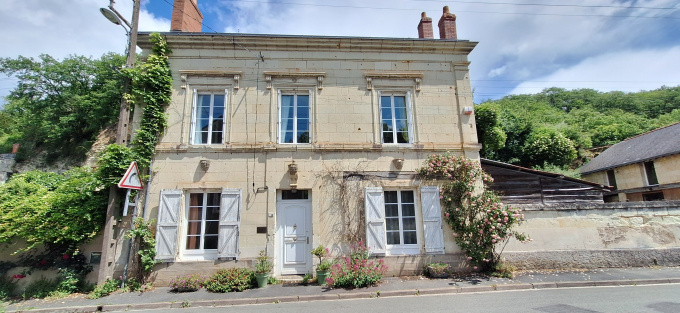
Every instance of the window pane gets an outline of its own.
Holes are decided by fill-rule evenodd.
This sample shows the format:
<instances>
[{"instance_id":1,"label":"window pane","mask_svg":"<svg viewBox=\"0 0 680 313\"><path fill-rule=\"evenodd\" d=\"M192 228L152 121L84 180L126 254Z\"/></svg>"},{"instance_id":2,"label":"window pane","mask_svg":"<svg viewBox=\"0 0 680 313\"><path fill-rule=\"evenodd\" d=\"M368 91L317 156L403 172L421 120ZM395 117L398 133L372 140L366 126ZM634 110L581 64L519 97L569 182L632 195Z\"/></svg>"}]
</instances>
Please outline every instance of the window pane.
<instances>
[{"instance_id":1,"label":"window pane","mask_svg":"<svg viewBox=\"0 0 680 313\"><path fill-rule=\"evenodd\" d=\"M206 220L210 221L211 220L219 220L219 216L220 208L218 207L209 207L207 208L206 209Z\"/></svg>"},{"instance_id":2,"label":"window pane","mask_svg":"<svg viewBox=\"0 0 680 313\"><path fill-rule=\"evenodd\" d=\"M309 194L308 190L294 190L296 191L288 190L282 190L282 200L295 200L308 199Z\"/></svg>"},{"instance_id":3,"label":"window pane","mask_svg":"<svg viewBox=\"0 0 680 313\"><path fill-rule=\"evenodd\" d=\"M397 132L397 143L409 143L408 132Z\"/></svg>"},{"instance_id":4,"label":"window pane","mask_svg":"<svg viewBox=\"0 0 680 313\"><path fill-rule=\"evenodd\" d=\"M186 242L186 249L190 250L191 249L200 249L200 237L198 236L188 236Z\"/></svg>"},{"instance_id":5,"label":"window pane","mask_svg":"<svg viewBox=\"0 0 680 313\"><path fill-rule=\"evenodd\" d=\"M190 206L202 206L203 204L203 194L201 193L193 193L191 194L190 195Z\"/></svg>"},{"instance_id":6,"label":"window pane","mask_svg":"<svg viewBox=\"0 0 680 313\"><path fill-rule=\"evenodd\" d=\"M383 135L383 142L386 143L394 143L394 137L392 132L384 132Z\"/></svg>"},{"instance_id":7,"label":"window pane","mask_svg":"<svg viewBox=\"0 0 680 313\"><path fill-rule=\"evenodd\" d=\"M392 110L389 108L383 108L381 109L382 119L385 120L391 120L392 118Z\"/></svg>"},{"instance_id":8,"label":"window pane","mask_svg":"<svg viewBox=\"0 0 680 313\"><path fill-rule=\"evenodd\" d=\"M402 207L402 216L405 217L411 217L415 216L415 208L414 204L403 204Z\"/></svg>"},{"instance_id":9,"label":"window pane","mask_svg":"<svg viewBox=\"0 0 680 313\"><path fill-rule=\"evenodd\" d=\"M297 142L298 143L309 143L309 132L307 131L298 131Z\"/></svg>"},{"instance_id":10,"label":"window pane","mask_svg":"<svg viewBox=\"0 0 680 313\"><path fill-rule=\"evenodd\" d=\"M298 119L297 130L300 131L305 131L309 130L309 119L304 119L300 118Z\"/></svg>"},{"instance_id":11,"label":"window pane","mask_svg":"<svg viewBox=\"0 0 680 313\"><path fill-rule=\"evenodd\" d=\"M286 132L282 133L282 142L285 143L293 143L293 132L291 131Z\"/></svg>"},{"instance_id":12,"label":"window pane","mask_svg":"<svg viewBox=\"0 0 680 313\"><path fill-rule=\"evenodd\" d=\"M205 233L206 235L213 234L217 234L218 232L219 226L219 222L217 221L209 221L205 223Z\"/></svg>"},{"instance_id":13,"label":"window pane","mask_svg":"<svg viewBox=\"0 0 680 313\"><path fill-rule=\"evenodd\" d=\"M416 230L416 226L415 219L414 217L410 217L408 218L403 218L403 228L405 231L408 230Z\"/></svg>"},{"instance_id":14,"label":"window pane","mask_svg":"<svg viewBox=\"0 0 680 313\"><path fill-rule=\"evenodd\" d=\"M197 111L197 114L199 118L209 118L210 116L210 101L211 96L209 95L199 95Z\"/></svg>"},{"instance_id":15,"label":"window pane","mask_svg":"<svg viewBox=\"0 0 680 313\"><path fill-rule=\"evenodd\" d=\"M397 192L398 191L385 191L384 194L385 203L398 203Z\"/></svg>"},{"instance_id":16,"label":"window pane","mask_svg":"<svg viewBox=\"0 0 680 313\"><path fill-rule=\"evenodd\" d=\"M188 222L187 233L189 235L200 235L201 231L201 221L195 221L193 222Z\"/></svg>"},{"instance_id":17,"label":"window pane","mask_svg":"<svg viewBox=\"0 0 680 313\"><path fill-rule=\"evenodd\" d=\"M292 119L284 119L282 122L282 130L285 131L293 131L294 127L294 119L290 118Z\"/></svg>"},{"instance_id":18,"label":"window pane","mask_svg":"<svg viewBox=\"0 0 680 313\"><path fill-rule=\"evenodd\" d=\"M303 107L308 107L309 105L309 96L307 95L297 95L297 104L298 108Z\"/></svg>"},{"instance_id":19,"label":"window pane","mask_svg":"<svg viewBox=\"0 0 680 313\"><path fill-rule=\"evenodd\" d=\"M406 120L395 120L395 128L399 131L403 131L401 132L408 131L408 125Z\"/></svg>"},{"instance_id":20,"label":"window pane","mask_svg":"<svg viewBox=\"0 0 680 313\"><path fill-rule=\"evenodd\" d=\"M309 107L299 107L298 105L297 112L297 117L300 118L309 118Z\"/></svg>"},{"instance_id":21,"label":"window pane","mask_svg":"<svg viewBox=\"0 0 680 313\"><path fill-rule=\"evenodd\" d=\"M218 245L218 236L216 235L212 235L208 236L205 236L204 241L204 249L217 249Z\"/></svg>"},{"instance_id":22,"label":"window pane","mask_svg":"<svg viewBox=\"0 0 680 313\"><path fill-rule=\"evenodd\" d=\"M386 218L386 230L389 231L399 230L400 229L398 216L394 218Z\"/></svg>"},{"instance_id":23,"label":"window pane","mask_svg":"<svg viewBox=\"0 0 680 313\"><path fill-rule=\"evenodd\" d=\"M402 203L415 203L414 198L414 192L412 191L401 191L401 199Z\"/></svg>"},{"instance_id":24,"label":"window pane","mask_svg":"<svg viewBox=\"0 0 680 313\"><path fill-rule=\"evenodd\" d=\"M399 215L398 208L398 204L385 204L385 216L388 217L398 217Z\"/></svg>"},{"instance_id":25,"label":"window pane","mask_svg":"<svg viewBox=\"0 0 680 313\"><path fill-rule=\"evenodd\" d=\"M188 220L191 221L200 221L202 218L202 208L200 207L190 207L189 209L189 213Z\"/></svg>"},{"instance_id":26,"label":"window pane","mask_svg":"<svg viewBox=\"0 0 680 313\"><path fill-rule=\"evenodd\" d=\"M395 245L400 244L400 239L399 232L387 232L386 234L387 244L391 245Z\"/></svg>"},{"instance_id":27,"label":"window pane","mask_svg":"<svg viewBox=\"0 0 680 313\"><path fill-rule=\"evenodd\" d=\"M392 121L393 120L384 120L382 125L383 131L387 131L391 132L393 130Z\"/></svg>"},{"instance_id":28,"label":"window pane","mask_svg":"<svg viewBox=\"0 0 680 313\"><path fill-rule=\"evenodd\" d=\"M209 124L210 120L208 119L199 119L198 122L197 128L201 131L208 131L209 129Z\"/></svg>"},{"instance_id":29,"label":"window pane","mask_svg":"<svg viewBox=\"0 0 680 313\"><path fill-rule=\"evenodd\" d=\"M201 132L200 135L200 139L199 143L207 143L208 141L208 132Z\"/></svg>"},{"instance_id":30,"label":"window pane","mask_svg":"<svg viewBox=\"0 0 680 313\"><path fill-rule=\"evenodd\" d=\"M208 193L207 196L207 201L206 205L209 206L220 206L221 198L221 194L219 193Z\"/></svg>"},{"instance_id":31,"label":"window pane","mask_svg":"<svg viewBox=\"0 0 680 313\"><path fill-rule=\"evenodd\" d=\"M394 96L393 99L395 108L404 108L406 107L405 102L405 97L403 96Z\"/></svg>"},{"instance_id":32,"label":"window pane","mask_svg":"<svg viewBox=\"0 0 680 313\"><path fill-rule=\"evenodd\" d=\"M395 116L395 119L406 119L407 117L406 112L406 108L404 107L402 108L395 108L394 112Z\"/></svg>"},{"instance_id":33,"label":"window pane","mask_svg":"<svg viewBox=\"0 0 680 313\"><path fill-rule=\"evenodd\" d=\"M218 132L213 132L211 140L212 145L213 144L218 144L222 143L223 139L222 136L222 132L220 131Z\"/></svg>"},{"instance_id":34,"label":"window pane","mask_svg":"<svg viewBox=\"0 0 680 313\"><path fill-rule=\"evenodd\" d=\"M381 99L381 108L390 108L391 106L391 97L389 96L382 96Z\"/></svg>"},{"instance_id":35,"label":"window pane","mask_svg":"<svg viewBox=\"0 0 680 313\"><path fill-rule=\"evenodd\" d=\"M417 235L415 231L406 231L403 233L404 239L404 244L417 244Z\"/></svg>"}]
</instances>

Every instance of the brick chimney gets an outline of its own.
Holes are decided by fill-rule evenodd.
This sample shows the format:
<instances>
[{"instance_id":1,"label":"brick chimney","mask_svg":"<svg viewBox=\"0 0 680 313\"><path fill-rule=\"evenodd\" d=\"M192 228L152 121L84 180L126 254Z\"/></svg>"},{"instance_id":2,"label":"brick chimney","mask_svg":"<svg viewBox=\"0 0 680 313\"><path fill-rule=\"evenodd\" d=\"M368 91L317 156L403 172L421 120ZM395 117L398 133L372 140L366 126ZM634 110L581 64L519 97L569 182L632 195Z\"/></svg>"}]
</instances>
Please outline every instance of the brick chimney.
<instances>
[{"instance_id":1,"label":"brick chimney","mask_svg":"<svg viewBox=\"0 0 680 313\"><path fill-rule=\"evenodd\" d=\"M433 37L432 19L426 16L426 12L422 12L421 17L421 19L418 25L418 34L419 38L424 38L433 39Z\"/></svg>"},{"instance_id":2,"label":"brick chimney","mask_svg":"<svg viewBox=\"0 0 680 313\"><path fill-rule=\"evenodd\" d=\"M201 32L202 28L202 21L203 17L197 5L197 0L174 0L170 31L191 32Z\"/></svg>"},{"instance_id":3,"label":"brick chimney","mask_svg":"<svg viewBox=\"0 0 680 313\"><path fill-rule=\"evenodd\" d=\"M440 39L450 39L457 40L456 25L456 18L455 14L450 13L448 6L443 6L443 14L438 23L439 31L440 35Z\"/></svg>"}]
</instances>

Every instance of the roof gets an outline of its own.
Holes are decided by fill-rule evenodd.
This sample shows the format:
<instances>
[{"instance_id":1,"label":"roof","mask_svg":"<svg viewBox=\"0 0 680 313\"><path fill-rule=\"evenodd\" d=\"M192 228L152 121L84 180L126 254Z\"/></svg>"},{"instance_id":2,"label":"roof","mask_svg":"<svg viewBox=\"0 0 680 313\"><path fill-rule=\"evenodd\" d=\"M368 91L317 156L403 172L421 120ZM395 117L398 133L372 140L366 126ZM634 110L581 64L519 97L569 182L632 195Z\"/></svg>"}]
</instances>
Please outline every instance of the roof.
<instances>
[{"instance_id":1,"label":"roof","mask_svg":"<svg viewBox=\"0 0 680 313\"><path fill-rule=\"evenodd\" d=\"M680 122L653 130L652 131L629 138L610 147L595 158L579 169L582 174L587 174L623 166L647 161L670 155L680 154Z\"/></svg>"},{"instance_id":2,"label":"roof","mask_svg":"<svg viewBox=\"0 0 680 313\"><path fill-rule=\"evenodd\" d=\"M523 172L530 173L536 175L553 178L566 181L569 181L586 185L592 186L598 189L602 189L608 191L609 189L613 189L613 187L600 184L580 179L569 177L562 174L550 172L543 171L532 169L497 161L481 158L480 160L482 165L490 165L512 170L519 172Z\"/></svg>"}]
</instances>

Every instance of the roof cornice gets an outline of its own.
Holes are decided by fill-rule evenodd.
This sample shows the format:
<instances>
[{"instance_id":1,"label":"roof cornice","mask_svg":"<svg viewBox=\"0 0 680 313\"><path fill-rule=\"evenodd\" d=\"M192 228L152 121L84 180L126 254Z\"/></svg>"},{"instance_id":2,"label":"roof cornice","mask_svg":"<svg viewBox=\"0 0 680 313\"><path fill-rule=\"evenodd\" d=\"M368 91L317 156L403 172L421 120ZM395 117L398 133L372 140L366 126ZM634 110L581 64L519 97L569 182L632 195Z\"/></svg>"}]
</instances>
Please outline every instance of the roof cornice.
<instances>
[{"instance_id":1,"label":"roof cornice","mask_svg":"<svg viewBox=\"0 0 680 313\"><path fill-rule=\"evenodd\" d=\"M247 34L206 33L165 32L160 35L163 35L172 49L218 49L223 50L242 49L239 45L254 51L332 51L355 52L388 52L411 53L460 54L469 54L477 44L477 42L462 40L395 38L350 37L330 36L304 36L282 35ZM149 32L139 32L138 46L144 49L150 49Z\"/></svg>"}]
</instances>

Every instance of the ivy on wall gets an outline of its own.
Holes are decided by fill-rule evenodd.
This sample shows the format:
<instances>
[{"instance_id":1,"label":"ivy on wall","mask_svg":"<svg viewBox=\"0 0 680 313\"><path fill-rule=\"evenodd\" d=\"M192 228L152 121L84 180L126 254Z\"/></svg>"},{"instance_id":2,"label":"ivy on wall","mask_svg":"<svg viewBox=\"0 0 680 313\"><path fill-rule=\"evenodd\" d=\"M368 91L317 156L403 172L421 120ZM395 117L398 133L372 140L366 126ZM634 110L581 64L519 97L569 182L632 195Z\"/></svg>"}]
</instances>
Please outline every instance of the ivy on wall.
<instances>
[{"instance_id":1,"label":"ivy on wall","mask_svg":"<svg viewBox=\"0 0 680 313\"><path fill-rule=\"evenodd\" d=\"M430 155L423 167L418 170L419 176L424 179L434 181L440 184L440 199L443 209L445 220L453 230L453 235L458 246L465 251L469 262L477 269L488 271L496 271L500 265L500 257L502 249L509 239L513 237L522 242L529 240L526 235L512 229L523 221L524 217L518 209L514 209L501 203L499 196L487 188L493 180L491 176L484 172L479 163L466 158L449 153L437 155Z\"/></svg>"}]
</instances>

